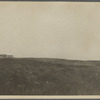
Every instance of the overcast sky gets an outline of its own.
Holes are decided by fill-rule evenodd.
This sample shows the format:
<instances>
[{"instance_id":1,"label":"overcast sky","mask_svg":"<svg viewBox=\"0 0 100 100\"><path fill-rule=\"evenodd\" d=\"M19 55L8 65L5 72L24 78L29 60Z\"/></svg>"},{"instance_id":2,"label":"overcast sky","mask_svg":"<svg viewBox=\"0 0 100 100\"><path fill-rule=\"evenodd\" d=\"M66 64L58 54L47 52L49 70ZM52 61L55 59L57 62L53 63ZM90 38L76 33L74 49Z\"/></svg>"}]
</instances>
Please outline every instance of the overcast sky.
<instances>
[{"instance_id":1,"label":"overcast sky","mask_svg":"<svg viewBox=\"0 0 100 100\"><path fill-rule=\"evenodd\" d=\"M58 2L8 2L10 3L4 2L0 2L0 53L12 54L16 57L47 57L56 58L77 59L82 59L86 60L89 59L100 60L100 3L92 3L94 2L88 3L78 3Z\"/></svg>"}]
</instances>

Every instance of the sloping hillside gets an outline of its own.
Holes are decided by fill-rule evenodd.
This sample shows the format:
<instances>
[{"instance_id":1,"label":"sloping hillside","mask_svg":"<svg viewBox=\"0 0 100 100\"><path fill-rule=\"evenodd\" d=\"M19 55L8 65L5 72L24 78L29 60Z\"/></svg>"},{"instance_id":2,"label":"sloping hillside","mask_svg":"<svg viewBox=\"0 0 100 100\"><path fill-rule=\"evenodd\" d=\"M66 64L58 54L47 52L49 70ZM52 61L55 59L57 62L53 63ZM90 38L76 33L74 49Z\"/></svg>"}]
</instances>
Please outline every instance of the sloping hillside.
<instances>
[{"instance_id":1,"label":"sloping hillside","mask_svg":"<svg viewBox=\"0 0 100 100\"><path fill-rule=\"evenodd\" d=\"M25 95L23 94L32 95L58 95L56 94L63 95L73 95L77 94L81 95L86 94L84 95L99 94L100 96L100 62L98 61L83 61L71 60L59 59L55 59L43 58L45 59L39 58L14 58L12 59L0 59L0 93L1 95L5 94L8 95L12 94L16 95L20 94Z\"/></svg>"}]
</instances>

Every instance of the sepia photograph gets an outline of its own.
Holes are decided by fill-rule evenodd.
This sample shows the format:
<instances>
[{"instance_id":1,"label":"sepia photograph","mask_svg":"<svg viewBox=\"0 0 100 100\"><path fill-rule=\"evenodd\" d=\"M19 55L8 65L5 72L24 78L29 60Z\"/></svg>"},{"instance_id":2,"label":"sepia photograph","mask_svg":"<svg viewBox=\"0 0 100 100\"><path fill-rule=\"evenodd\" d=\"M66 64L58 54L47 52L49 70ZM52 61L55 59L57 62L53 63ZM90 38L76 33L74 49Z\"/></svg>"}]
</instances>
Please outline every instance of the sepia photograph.
<instances>
[{"instance_id":1,"label":"sepia photograph","mask_svg":"<svg viewBox=\"0 0 100 100\"><path fill-rule=\"evenodd\" d=\"M0 95L28 95L36 96L40 95L47 96L45 95L53 96L57 95L57 96L61 95L65 96L70 95L74 96L83 95L100 95L100 37L100 3L92 2L12 2L14 1L9 2L5 2L1 1L0 4Z\"/></svg>"}]
</instances>

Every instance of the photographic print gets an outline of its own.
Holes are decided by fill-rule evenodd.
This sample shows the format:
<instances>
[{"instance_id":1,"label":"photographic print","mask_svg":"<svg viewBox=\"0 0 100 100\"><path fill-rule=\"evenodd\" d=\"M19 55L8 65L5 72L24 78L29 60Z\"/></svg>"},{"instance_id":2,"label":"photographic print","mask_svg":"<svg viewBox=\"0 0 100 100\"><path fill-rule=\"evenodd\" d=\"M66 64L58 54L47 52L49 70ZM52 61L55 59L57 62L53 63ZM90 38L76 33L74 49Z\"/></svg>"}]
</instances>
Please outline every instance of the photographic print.
<instances>
[{"instance_id":1,"label":"photographic print","mask_svg":"<svg viewBox=\"0 0 100 100\"><path fill-rule=\"evenodd\" d=\"M72 95L76 96L81 95L100 95L100 3L92 2L13 2L9 2L0 2L0 95L28 95L36 96L41 95L45 96L47 95L52 96L50 95L56 96L54 95L60 96L59 95L63 96Z\"/></svg>"}]
</instances>

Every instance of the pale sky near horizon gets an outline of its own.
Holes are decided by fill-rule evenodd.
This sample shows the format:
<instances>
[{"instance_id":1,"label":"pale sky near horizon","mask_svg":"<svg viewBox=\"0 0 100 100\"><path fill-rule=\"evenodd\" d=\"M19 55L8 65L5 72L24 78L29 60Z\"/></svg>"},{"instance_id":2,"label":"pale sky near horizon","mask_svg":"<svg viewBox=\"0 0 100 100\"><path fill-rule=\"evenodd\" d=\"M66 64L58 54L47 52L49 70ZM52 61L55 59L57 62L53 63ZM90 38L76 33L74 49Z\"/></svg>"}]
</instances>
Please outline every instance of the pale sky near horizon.
<instances>
[{"instance_id":1,"label":"pale sky near horizon","mask_svg":"<svg viewBox=\"0 0 100 100\"><path fill-rule=\"evenodd\" d=\"M88 3L79 3L59 2L8 2L0 2L0 53L12 54L16 57L43 57L58 58L73 59L96 60L100 60L100 3L92 3L94 2Z\"/></svg>"}]
</instances>

